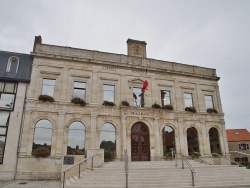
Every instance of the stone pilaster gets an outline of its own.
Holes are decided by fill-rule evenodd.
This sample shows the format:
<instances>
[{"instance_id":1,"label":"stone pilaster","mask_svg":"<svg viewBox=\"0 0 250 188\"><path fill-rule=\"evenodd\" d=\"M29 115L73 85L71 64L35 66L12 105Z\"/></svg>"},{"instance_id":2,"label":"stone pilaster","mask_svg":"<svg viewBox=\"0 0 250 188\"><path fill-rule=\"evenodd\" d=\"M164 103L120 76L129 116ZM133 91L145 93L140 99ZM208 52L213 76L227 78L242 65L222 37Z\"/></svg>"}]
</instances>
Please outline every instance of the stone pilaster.
<instances>
[{"instance_id":1,"label":"stone pilaster","mask_svg":"<svg viewBox=\"0 0 250 188\"><path fill-rule=\"evenodd\" d=\"M57 128L57 130L58 131L52 132L56 134L56 146L55 155L59 155L59 156L63 154L62 152L63 150L63 142L64 136L63 138L64 134L64 124L65 120L64 122L65 113L59 113Z\"/></svg>"}]
</instances>

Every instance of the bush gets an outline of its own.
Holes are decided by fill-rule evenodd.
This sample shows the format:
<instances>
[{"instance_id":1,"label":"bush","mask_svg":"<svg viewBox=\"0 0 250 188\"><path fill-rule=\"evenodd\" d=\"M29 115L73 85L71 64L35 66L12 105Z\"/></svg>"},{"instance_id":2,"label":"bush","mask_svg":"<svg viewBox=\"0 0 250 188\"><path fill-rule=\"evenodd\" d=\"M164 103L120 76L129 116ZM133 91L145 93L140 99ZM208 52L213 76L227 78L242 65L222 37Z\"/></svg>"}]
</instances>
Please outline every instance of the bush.
<instances>
[{"instance_id":1,"label":"bush","mask_svg":"<svg viewBox=\"0 0 250 188\"><path fill-rule=\"evenodd\" d=\"M186 106L185 111L196 113L196 109L193 107L187 107Z\"/></svg>"},{"instance_id":2,"label":"bush","mask_svg":"<svg viewBox=\"0 0 250 188\"><path fill-rule=\"evenodd\" d=\"M31 152L32 156L39 158L41 157L45 158L49 156L50 156L50 150L44 147L39 147L41 148L38 148L33 151L32 150L32 154Z\"/></svg>"},{"instance_id":3,"label":"bush","mask_svg":"<svg viewBox=\"0 0 250 188\"><path fill-rule=\"evenodd\" d=\"M218 111L217 110L212 108L208 108L207 111L207 113L218 113Z\"/></svg>"},{"instance_id":4,"label":"bush","mask_svg":"<svg viewBox=\"0 0 250 188\"><path fill-rule=\"evenodd\" d=\"M106 101L104 101L103 104L105 106L115 106L114 102Z\"/></svg>"},{"instance_id":5,"label":"bush","mask_svg":"<svg viewBox=\"0 0 250 188\"><path fill-rule=\"evenodd\" d=\"M167 152L164 157L165 160L170 160L168 159L172 160L172 152Z\"/></svg>"},{"instance_id":6,"label":"bush","mask_svg":"<svg viewBox=\"0 0 250 188\"><path fill-rule=\"evenodd\" d=\"M55 101L53 97L50 96L45 94L46 95L39 95L38 100L45 102L47 101L52 102L54 102Z\"/></svg>"},{"instance_id":7,"label":"bush","mask_svg":"<svg viewBox=\"0 0 250 188\"><path fill-rule=\"evenodd\" d=\"M199 152L192 152L191 154L192 158L199 158L200 154Z\"/></svg>"},{"instance_id":8,"label":"bush","mask_svg":"<svg viewBox=\"0 0 250 188\"><path fill-rule=\"evenodd\" d=\"M112 151L106 150L104 150L104 161L106 162L113 161L115 159L115 155Z\"/></svg>"},{"instance_id":9,"label":"bush","mask_svg":"<svg viewBox=\"0 0 250 188\"><path fill-rule=\"evenodd\" d=\"M83 99L76 97L72 99L71 102L71 103L76 104L80 104L82 106L86 106L86 103Z\"/></svg>"},{"instance_id":10,"label":"bush","mask_svg":"<svg viewBox=\"0 0 250 188\"><path fill-rule=\"evenodd\" d=\"M155 103L152 105L152 108L156 108L157 109L161 108L161 106L159 104Z\"/></svg>"},{"instance_id":11,"label":"bush","mask_svg":"<svg viewBox=\"0 0 250 188\"><path fill-rule=\"evenodd\" d=\"M161 108L163 109L168 110L173 110L173 106L171 105L165 105Z\"/></svg>"},{"instance_id":12,"label":"bush","mask_svg":"<svg viewBox=\"0 0 250 188\"><path fill-rule=\"evenodd\" d=\"M127 101L122 101L121 104L123 106L129 106L129 102Z\"/></svg>"}]
</instances>

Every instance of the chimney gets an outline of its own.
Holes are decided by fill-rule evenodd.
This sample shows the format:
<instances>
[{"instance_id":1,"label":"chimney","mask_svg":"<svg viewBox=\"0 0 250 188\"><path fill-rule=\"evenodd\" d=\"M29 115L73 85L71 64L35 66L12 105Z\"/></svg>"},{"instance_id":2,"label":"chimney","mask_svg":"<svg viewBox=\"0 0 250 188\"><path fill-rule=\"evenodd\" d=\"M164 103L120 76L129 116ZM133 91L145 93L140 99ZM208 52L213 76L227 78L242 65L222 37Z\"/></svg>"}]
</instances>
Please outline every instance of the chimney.
<instances>
[{"instance_id":1,"label":"chimney","mask_svg":"<svg viewBox=\"0 0 250 188\"><path fill-rule=\"evenodd\" d=\"M35 50L36 44L41 44L42 42L42 38L39 34L39 36L35 36L34 44L33 49L33 53Z\"/></svg>"},{"instance_id":2,"label":"chimney","mask_svg":"<svg viewBox=\"0 0 250 188\"><path fill-rule=\"evenodd\" d=\"M146 47L147 43L145 41L141 41L130 39L129 40L128 38L127 43L128 56L134 56L139 57L146 58Z\"/></svg>"}]
</instances>

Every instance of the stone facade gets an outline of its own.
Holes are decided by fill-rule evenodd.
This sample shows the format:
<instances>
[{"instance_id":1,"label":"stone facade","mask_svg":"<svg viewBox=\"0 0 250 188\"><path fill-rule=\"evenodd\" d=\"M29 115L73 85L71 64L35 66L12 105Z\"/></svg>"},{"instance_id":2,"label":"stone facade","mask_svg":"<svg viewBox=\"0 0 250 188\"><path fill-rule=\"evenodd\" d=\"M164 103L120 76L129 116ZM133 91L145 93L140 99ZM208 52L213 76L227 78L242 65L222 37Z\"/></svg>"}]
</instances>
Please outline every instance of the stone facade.
<instances>
[{"instance_id":1,"label":"stone facade","mask_svg":"<svg viewBox=\"0 0 250 188\"><path fill-rule=\"evenodd\" d=\"M225 129L225 125L218 85L218 79L215 69L206 68L150 59L146 58L146 42L128 39L129 55L116 54L43 44L40 37L36 37L33 54L34 59L30 87L28 93L20 151L19 156L18 177L23 178L28 174L35 178L57 179L61 166L54 162L61 159L67 152L69 126L74 122L81 122L85 127L85 149L100 149L100 137L102 125L108 122L115 127L116 145L116 158L122 161L126 149L131 161L131 130L134 124L141 122L148 128L149 140L149 160L160 160L164 156L163 147L162 131L165 126L169 126L174 130L175 144L176 151L188 156L187 129L192 127L197 130L199 146L198 150L202 157L211 157L209 134L210 128L214 128L218 131L220 147L222 155L228 155L228 148ZM52 125L51 156L45 159L36 159L31 156L35 127L39 120L49 120ZM54 92L54 102L44 102L37 100L42 91L43 79L55 79ZM85 100L88 105L82 106L71 103L74 90L73 82L86 82L86 91ZM134 106L133 88L141 88L146 79L149 83L144 95L145 107ZM169 110L152 108L153 103L161 104L161 90L170 90L171 104L175 110ZM114 86L114 100L115 106L103 106L104 95L103 84ZM186 92L192 94L192 100L197 112L195 113L185 111L184 96ZM218 113L207 113L204 99L205 95L212 96L213 104ZM124 100L129 102L130 106L120 105ZM41 160L46 160L42 165Z\"/></svg>"}]
</instances>

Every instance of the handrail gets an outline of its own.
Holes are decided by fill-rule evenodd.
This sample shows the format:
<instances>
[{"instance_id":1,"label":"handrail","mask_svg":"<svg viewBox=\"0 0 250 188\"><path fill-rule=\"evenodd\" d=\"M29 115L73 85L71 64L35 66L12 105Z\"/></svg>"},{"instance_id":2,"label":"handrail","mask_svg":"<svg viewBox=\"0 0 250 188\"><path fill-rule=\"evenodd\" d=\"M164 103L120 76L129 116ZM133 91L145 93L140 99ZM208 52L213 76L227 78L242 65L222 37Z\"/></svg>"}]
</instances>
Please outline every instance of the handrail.
<instances>
[{"instance_id":1,"label":"handrail","mask_svg":"<svg viewBox=\"0 0 250 188\"><path fill-rule=\"evenodd\" d=\"M66 171L67 171L78 165L79 165L79 172L78 170L79 174L78 176L80 180L80 167L81 163L86 161L91 158L92 158L91 169L93 172L93 158L98 155L99 156L101 156L101 154L96 154L92 156L91 156L80 161L73 165L72 165L69 167L63 170L61 170L61 173L63 173L62 186L62 188L64 188L65 181L65 177Z\"/></svg>"},{"instance_id":2,"label":"handrail","mask_svg":"<svg viewBox=\"0 0 250 188\"><path fill-rule=\"evenodd\" d=\"M250 156L250 154L242 152L236 151L228 151L232 153L237 153L245 155Z\"/></svg>"},{"instance_id":3,"label":"handrail","mask_svg":"<svg viewBox=\"0 0 250 188\"><path fill-rule=\"evenodd\" d=\"M190 164L188 160L187 161L182 153L178 153L173 149L171 149L172 151L175 155L174 154L175 158L175 165L177 168L177 158L179 154L182 160L182 169L184 169L184 160L185 162L189 168L191 172L192 182L192 186L195 186L194 181L194 177L195 171L191 164Z\"/></svg>"},{"instance_id":4,"label":"handrail","mask_svg":"<svg viewBox=\"0 0 250 188\"><path fill-rule=\"evenodd\" d=\"M219 157L219 159L222 158L227 159L225 160L231 161L231 162L240 166L245 166L241 164L232 160L227 158L224 156L220 155L216 153L212 153L210 154L215 155ZM219 162L220 164L220 159Z\"/></svg>"},{"instance_id":5,"label":"handrail","mask_svg":"<svg viewBox=\"0 0 250 188\"><path fill-rule=\"evenodd\" d=\"M207 161L204 160L199 157L198 159L201 160L201 163L206 163L204 164L212 165L212 164L207 162Z\"/></svg>"}]
</instances>

